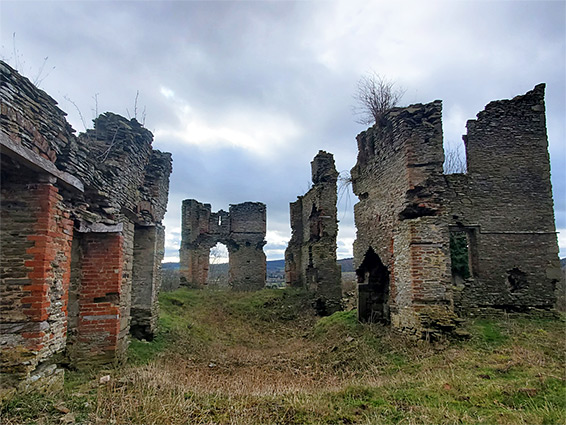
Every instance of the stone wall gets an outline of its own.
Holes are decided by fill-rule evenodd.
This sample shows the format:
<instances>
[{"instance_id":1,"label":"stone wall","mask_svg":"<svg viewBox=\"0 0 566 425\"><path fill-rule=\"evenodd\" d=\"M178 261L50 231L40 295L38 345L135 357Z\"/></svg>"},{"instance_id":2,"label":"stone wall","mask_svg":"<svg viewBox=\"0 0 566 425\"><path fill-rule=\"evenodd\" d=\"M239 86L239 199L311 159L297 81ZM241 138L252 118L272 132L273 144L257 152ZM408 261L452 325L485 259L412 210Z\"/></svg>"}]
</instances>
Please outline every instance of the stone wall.
<instances>
[{"instance_id":1,"label":"stone wall","mask_svg":"<svg viewBox=\"0 0 566 425\"><path fill-rule=\"evenodd\" d=\"M490 103L477 119L468 122L468 134L465 138L469 174L443 175L442 166L444 160L440 101L389 110L382 121L358 136L358 162L352 170L353 190L360 200L354 207L357 236L354 245L354 259L359 281L359 314L361 319L389 322L394 326L419 335L453 328L457 322L453 313L466 314L483 309L522 310L533 308L550 309L554 302L554 290L559 271L544 110L544 85L539 85L532 91L515 99ZM457 276L451 270L450 235L456 232L466 237L471 277Z\"/></svg>"},{"instance_id":2,"label":"stone wall","mask_svg":"<svg viewBox=\"0 0 566 425\"><path fill-rule=\"evenodd\" d=\"M254 290L264 288L266 279L266 258L262 248L265 244L266 226L266 209L265 204L253 202L231 205L228 212L221 210L216 213L211 212L211 204L203 204L193 199L183 200L182 209L182 238L180 252L180 269L182 284L202 287L206 285L208 276L210 249L220 242L227 246L229 255L229 284L236 290Z\"/></svg>"},{"instance_id":3,"label":"stone wall","mask_svg":"<svg viewBox=\"0 0 566 425\"><path fill-rule=\"evenodd\" d=\"M507 310L522 310L534 308L551 309L555 302L554 293L560 274L554 215L545 117L544 84L540 84L526 94L513 99L491 102L477 115L477 119L468 121L465 141L469 173L464 176L447 175L447 203L452 213L452 230L462 229L467 232L470 245L471 278L459 285L459 308L466 312L484 308L497 308Z\"/></svg>"},{"instance_id":4,"label":"stone wall","mask_svg":"<svg viewBox=\"0 0 566 425\"><path fill-rule=\"evenodd\" d=\"M12 140L19 145L35 153L41 157L53 163L58 159L58 157L73 138L74 131L65 119L66 114L57 107L57 102L42 90L38 89L26 78L19 78L15 71L4 62L0 60L0 73L1 77L0 94L2 101L0 105L0 122L3 133L11 135Z\"/></svg>"},{"instance_id":5,"label":"stone wall","mask_svg":"<svg viewBox=\"0 0 566 425\"><path fill-rule=\"evenodd\" d=\"M316 294L319 313L330 314L340 309L341 305L341 273L336 257L336 241L338 229L337 212L337 173L332 154L320 150L311 163L312 181L314 186L303 196L299 196L297 200L290 204L290 211L292 235L285 253L285 261L286 283L290 286L304 287Z\"/></svg>"},{"instance_id":6,"label":"stone wall","mask_svg":"<svg viewBox=\"0 0 566 425\"><path fill-rule=\"evenodd\" d=\"M40 386L59 382L62 375L53 355L64 352L71 362L79 366L96 362L116 362L123 358L129 339L132 292L143 309L136 312L136 322L150 323L146 333L153 333L156 316L156 296L159 286L158 272L163 253L163 233L161 223L166 208L171 160L171 155L153 150L151 146L153 135L136 122L107 112L96 119L94 128L77 137L54 100L4 63L0 61L1 83L0 133L2 189L2 271L0 284L2 337L0 341L2 388L26 388L31 381ZM161 228L152 237L152 243L145 243L139 236L136 256L143 259L143 267L134 260L135 226Z\"/></svg>"},{"instance_id":7,"label":"stone wall","mask_svg":"<svg viewBox=\"0 0 566 425\"><path fill-rule=\"evenodd\" d=\"M444 190L442 168L444 157L442 142L441 101L412 105L407 108L395 108L385 114L382 121L356 137L359 151L357 164L351 171L354 192L360 200L354 207L357 233L354 245L354 259L359 285L359 299L358 312L361 320L380 321L411 332L420 332L424 327L423 316L430 305L439 306L449 316L452 303L448 230L446 212L441 201Z\"/></svg>"},{"instance_id":8,"label":"stone wall","mask_svg":"<svg viewBox=\"0 0 566 425\"><path fill-rule=\"evenodd\" d=\"M133 286L131 309L131 333L138 339L152 339L157 326L158 310L157 298L161 284L161 264L164 254L164 226L157 225L155 226L136 226L134 235Z\"/></svg>"}]
</instances>

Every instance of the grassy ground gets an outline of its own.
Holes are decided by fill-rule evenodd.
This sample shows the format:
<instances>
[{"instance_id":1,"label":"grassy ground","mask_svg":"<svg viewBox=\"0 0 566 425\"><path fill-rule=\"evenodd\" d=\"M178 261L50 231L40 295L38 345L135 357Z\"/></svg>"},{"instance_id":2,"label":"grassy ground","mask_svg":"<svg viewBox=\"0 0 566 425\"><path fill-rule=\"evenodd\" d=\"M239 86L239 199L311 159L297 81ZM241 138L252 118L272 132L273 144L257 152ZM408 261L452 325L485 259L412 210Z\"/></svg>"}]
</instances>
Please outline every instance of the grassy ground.
<instances>
[{"instance_id":1,"label":"grassy ground","mask_svg":"<svg viewBox=\"0 0 566 425\"><path fill-rule=\"evenodd\" d=\"M314 318L307 295L293 290L267 290L254 293L182 289L161 295L160 332L153 342L131 342L129 364L119 368L67 373L65 391L59 394L16 396L2 406L1 424L247 424L562 424L566 423L565 348L565 322L518 318L494 321L480 320L467 324L473 338L464 342L446 342L433 345L408 341L383 327L358 324L354 312L341 312L322 319ZM108 382L100 383L100 376L111 375Z\"/></svg>"}]
</instances>

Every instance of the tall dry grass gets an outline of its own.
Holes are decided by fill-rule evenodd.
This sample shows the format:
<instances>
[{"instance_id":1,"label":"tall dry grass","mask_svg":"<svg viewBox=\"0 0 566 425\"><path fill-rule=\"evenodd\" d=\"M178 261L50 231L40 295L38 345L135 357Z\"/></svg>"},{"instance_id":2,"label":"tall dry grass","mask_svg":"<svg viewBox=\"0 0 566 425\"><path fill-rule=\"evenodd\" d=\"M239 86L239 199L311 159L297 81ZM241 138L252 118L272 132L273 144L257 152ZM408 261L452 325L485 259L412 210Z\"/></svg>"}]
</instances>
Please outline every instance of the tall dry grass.
<instances>
[{"instance_id":1,"label":"tall dry grass","mask_svg":"<svg viewBox=\"0 0 566 425\"><path fill-rule=\"evenodd\" d=\"M297 424L541 424L566 423L566 379L564 367L564 322L527 319L470 322L469 329L474 337L466 342L445 341L435 344L410 341L380 325L362 325L355 320L355 312L343 312L321 319L314 316L308 295L293 290L235 294L225 291L192 291L184 289L161 296L161 332L152 343L133 342L130 351L132 363L115 369L90 371L82 374L69 374L66 394L15 400L2 411L2 424L60 424L65 415L72 415L77 424ZM57 411L58 402L68 407L71 413ZM99 383L99 377L106 374L112 376L107 383Z\"/></svg>"}]
</instances>

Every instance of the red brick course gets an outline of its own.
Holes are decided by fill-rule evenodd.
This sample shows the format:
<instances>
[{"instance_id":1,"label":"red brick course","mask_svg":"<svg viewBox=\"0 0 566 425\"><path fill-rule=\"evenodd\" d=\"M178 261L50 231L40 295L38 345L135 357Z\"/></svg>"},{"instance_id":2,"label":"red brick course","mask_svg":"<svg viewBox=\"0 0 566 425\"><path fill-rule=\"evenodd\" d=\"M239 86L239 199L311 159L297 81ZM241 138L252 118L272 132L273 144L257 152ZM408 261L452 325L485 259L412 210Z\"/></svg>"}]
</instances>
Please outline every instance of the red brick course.
<instances>
[{"instance_id":1,"label":"red brick course","mask_svg":"<svg viewBox=\"0 0 566 425\"><path fill-rule=\"evenodd\" d=\"M79 305L78 340L80 346L80 353L85 353L84 360L89 360L94 355L104 355L117 349L120 327L120 313L117 296L115 302L103 301L96 302L96 298L104 298L111 294L120 295L124 261L123 246L123 235L116 233L92 233L84 235L83 240L85 249L82 264L82 278Z\"/></svg>"}]
</instances>

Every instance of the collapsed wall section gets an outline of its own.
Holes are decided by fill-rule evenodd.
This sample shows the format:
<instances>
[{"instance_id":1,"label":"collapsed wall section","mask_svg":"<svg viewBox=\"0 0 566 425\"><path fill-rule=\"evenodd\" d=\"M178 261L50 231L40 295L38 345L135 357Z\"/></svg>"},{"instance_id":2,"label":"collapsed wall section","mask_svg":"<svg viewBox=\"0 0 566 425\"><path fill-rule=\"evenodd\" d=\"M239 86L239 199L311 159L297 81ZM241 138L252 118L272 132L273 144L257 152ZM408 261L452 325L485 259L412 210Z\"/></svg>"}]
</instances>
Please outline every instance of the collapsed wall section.
<instances>
[{"instance_id":1,"label":"collapsed wall section","mask_svg":"<svg viewBox=\"0 0 566 425\"><path fill-rule=\"evenodd\" d=\"M290 286L304 287L316 294L318 301L318 310L323 314L331 314L341 308L341 273L336 257L336 240L338 231L337 210L337 182L338 174L336 170L333 155L320 150L311 163L311 170L313 186L304 196L299 196L297 200L290 204L290 211L292 235L285 253L285 263L286 283Z\"/></svg>"},{"instance_id":2,"label":"collapsed wall section","mask_svg":"<svg viewBox=\"0 0 566 425\"><path fill-rule=\"evenodd\" d=\"M457 322L453 314L491 314L503 311L548 311L554 307L556 285L560 278L557 242L555 228L545 119L544 88L542 83L524 95L512 99L492 102L473 120L467 122L468 133L464 138L467 157L467 174L443 175L441 107L440 101L390 110L379 123L358 135L358 162L352 170L353 189L360 201L354 206L357 235L354 245L354 258L359 284L359 317L364 320L379 320L416 334L429 335L437 330L452 330Z\"/></svg>"}]
</instances>

